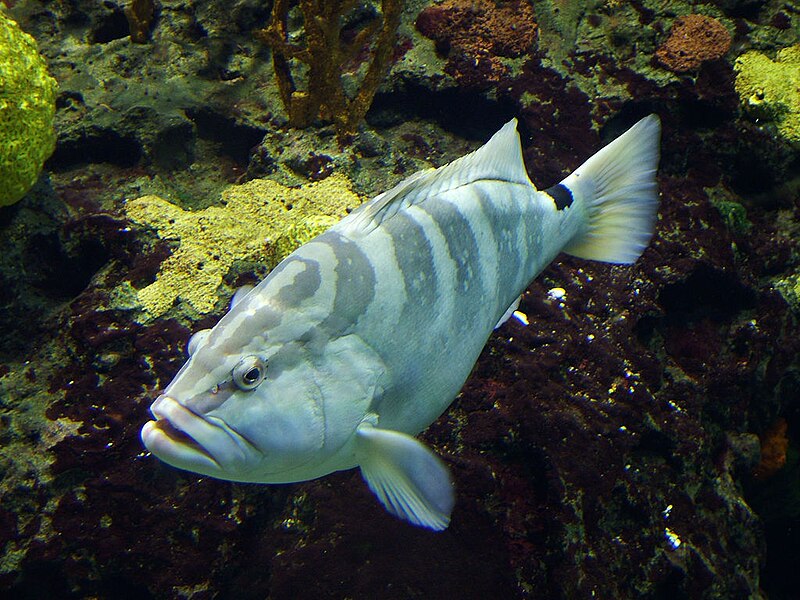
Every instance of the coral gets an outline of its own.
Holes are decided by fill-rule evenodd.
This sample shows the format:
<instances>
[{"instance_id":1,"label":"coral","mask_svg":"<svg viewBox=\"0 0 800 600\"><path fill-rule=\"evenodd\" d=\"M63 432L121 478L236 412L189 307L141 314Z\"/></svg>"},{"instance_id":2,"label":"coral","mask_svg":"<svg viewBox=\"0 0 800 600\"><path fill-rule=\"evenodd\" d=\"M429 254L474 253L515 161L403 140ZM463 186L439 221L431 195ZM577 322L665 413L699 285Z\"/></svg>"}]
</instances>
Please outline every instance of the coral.
<instances>
[{"instance_id":1,"label":"coral","mask_svg":"<svg viewBox=\"0 0 800 600\"><path fill-rule=\"evenodd\" d=\"M691 14L675 20L667 40L656 50L656 56L660 63L670 70L680 73L698 70L703 62L719 59L725 55L731 46L731 36L725 27L716 19L708 16L696 14Z\"/></svg>"},{"instance_id":2,"label":"coral","mask_svg":"<svg viewBox=\"0 0 800 600\"><path fill-rule=\"evenodd\" d=\"M235 261L258 261L270 268L295 248L331 226L360 202L344 176L333 175L322 181L306 185L298 189L288 188L269 180L253 180L244 184L231 186L221 193L224 206L214 206L195 212L185 210L159 197L147 196L130 201L125 206L126 215L135 223L154 228L161 239L177 242L177 247L161 265L155 281L137 292L138 301L150 316L157 316L167 312L177 298L184 301L200 314L212 311L217 303L217 290Z\"/></svg>"},{"instance_id":3,"label":"coral","mask_svg":"<svg viewBox=\"0 0 800 600\"><path fill-rule=\"evenodd\" d=\"M448 56L446 71L462 83L470 86L485 85L497 82L509 72L498 57L514 58L522 56L530 50L536 37L537 27L531 6L527 3L517 0L497 6L493 0L450 0L440 5L428 7L419 13L416 23L417 29L425 36L435 41L439 52Z\"/></svg>"},{"instance_id":4,"label":"coral","mask_svg":"<svg viewBox=\"0 0 800 600\"><path fill-rule=\"evenodd\" d=\"M788 426L785 419L780 418L759 437L761 445L761 458L759 464L753 469L753 476L757 479L767 479L773 476L785 466L789 441L786 434Z\"/></svg>"},{"instance_id":5,"label":"coral","mask_svg":"<svg viewBox=\"0 0 800 600\"><path fill-rule=\"evenodd\" d=\"M734 67L737 74L735 83L735 87L744 107L756 117L774 122L781 136L791 143L800 145L800 44L781 49L774 61L760 52L752 51L747 52L737 58Z\"/></svg>"},{"instance_id":6,"label":"coral","mask_svg":"<svg viewBox=\"0 0 800 600\"><path fill-rule=\"evenodd\" d=\"M55 102L57 87L56 81L48 74L45 62L39 53L34 39L19 28L17 24L0 11L0 149L0 206L9 205L19 201L36 181L45 160L53 153L56 138L54 128Z\"/></svg>"},{"instance_id":7,"label":"coral","mask_svg":"<svg viewBox=\"0 0 800 600\"><path fill-rule=\"evenodd\" d=\"M374 18L365 26L355 33L345 31L346 19L360 4L354 0L300 0L299 5L303 18L306 43L302 46L291 43L287 23L290 6L289 0L276 0L273 5L270 22L266 28L259 32L259 36L272 47L274 69L282 100L293 126L305 127L318 117L333 122L341 138L354 133L367 111L390 62L402 7L402 0L381 0L381 18ZM371 59L355 91L348 95L343 75L362 62L365 49L371 50ZM290 62L293 58L308 67L305 90L298 89Z\"/></svg>"}]
</instances>

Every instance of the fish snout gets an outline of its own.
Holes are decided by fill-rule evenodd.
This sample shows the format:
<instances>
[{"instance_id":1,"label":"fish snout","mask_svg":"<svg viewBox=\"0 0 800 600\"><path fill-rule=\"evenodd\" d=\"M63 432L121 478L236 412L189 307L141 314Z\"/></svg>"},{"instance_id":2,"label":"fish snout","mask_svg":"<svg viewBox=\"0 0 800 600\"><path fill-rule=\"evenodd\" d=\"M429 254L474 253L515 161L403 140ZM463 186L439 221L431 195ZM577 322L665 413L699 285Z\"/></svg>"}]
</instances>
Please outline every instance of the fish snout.
<instances>
[{"instance_id":1,"label":"fish snout","mask_svg":"<svg viewBox=\"0 0 800 600\"><path fill-rule=\"evenodd\" d=\"M216 427L185 407L176 399L161 393L151 405L150 411L155 420L148 421L142 428L140 436L144 445L150 452L163 461L176 467L212 475L220 471L221 466L212 450L219 435Z\"/></svg>"},{"instance_id":2,"label":"fish snout","mask_svg":"<svg viewBox=\"0 0 800 600\"><path fill-rule=\"evenodd\" d=\"M176 399L166 394L160 394L151 405L150 411L154 418L143 425L140 436L145 447L159 459L175 467L221 478L228 479L251 460L257 453L218 419L203 416L188 408Z\"/></svg>"}]
</instances>

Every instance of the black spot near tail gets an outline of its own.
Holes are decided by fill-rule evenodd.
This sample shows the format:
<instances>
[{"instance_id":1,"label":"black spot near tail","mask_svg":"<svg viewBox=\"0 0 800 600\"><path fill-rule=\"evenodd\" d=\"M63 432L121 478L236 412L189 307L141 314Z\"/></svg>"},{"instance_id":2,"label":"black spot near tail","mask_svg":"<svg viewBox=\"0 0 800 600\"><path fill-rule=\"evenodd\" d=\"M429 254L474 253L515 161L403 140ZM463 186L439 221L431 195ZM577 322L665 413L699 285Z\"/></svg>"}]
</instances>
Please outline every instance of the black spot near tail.
<instances>
[{"instance_id":1,"label":"black spot near tail","mask_svg":"<svg viewBox=\"0 0 800 600\"><path fill-rule=\"evenodd\" d=\"M571 206L573 199L572 192L565 186L560 183L545 190L545 193L552 197L558 210L562 210L567 207Z\"/></svg>"}]
</instances>

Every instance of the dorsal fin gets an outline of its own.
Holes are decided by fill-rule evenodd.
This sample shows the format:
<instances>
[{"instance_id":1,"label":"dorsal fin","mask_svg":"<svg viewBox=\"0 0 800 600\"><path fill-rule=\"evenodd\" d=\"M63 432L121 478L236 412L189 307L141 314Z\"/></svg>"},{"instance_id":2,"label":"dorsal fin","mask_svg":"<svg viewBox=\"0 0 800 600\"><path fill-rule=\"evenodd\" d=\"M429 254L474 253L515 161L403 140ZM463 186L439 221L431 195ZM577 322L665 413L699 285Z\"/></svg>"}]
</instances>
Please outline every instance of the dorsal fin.
<instances>
[{"instance_id":1,"label":"dorsal fin","mask_svg":"<svg viewBox=\"0 0 800 600\"><path fill-rule=\"evenodd\" d=\"M516 128L517 120L513 119L507 123L482 147L439 168L422 170L412 175L356 210L352 215L351 224L357 228L364 228L368 231L404 208L423 201L428 198L452 189L482 180L493 180L532 186L524 165L520 140Z\"/></svg>"}]
</instances>

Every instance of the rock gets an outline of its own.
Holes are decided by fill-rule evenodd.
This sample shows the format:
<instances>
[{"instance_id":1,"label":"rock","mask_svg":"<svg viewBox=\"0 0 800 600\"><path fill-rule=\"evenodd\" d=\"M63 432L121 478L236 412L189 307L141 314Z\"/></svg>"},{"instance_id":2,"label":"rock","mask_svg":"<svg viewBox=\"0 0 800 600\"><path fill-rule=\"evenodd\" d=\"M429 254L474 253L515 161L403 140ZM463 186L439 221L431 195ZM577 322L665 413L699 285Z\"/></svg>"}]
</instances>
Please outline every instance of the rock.
<instances>
[{"instance_id":1,"label":"rock","mask_svg":"<svg viewBox=\"0 0 800 600\"><path fill-rule=\"evenodd\" d=\"M705 62L719 59L727 53L731 44L731 35L723 25L715 18L697 14L691 14L675 20L667 40L656 50L656 56L660 63L670 70L679 73L695 71Z\"/></svg>"}]
</instances>

